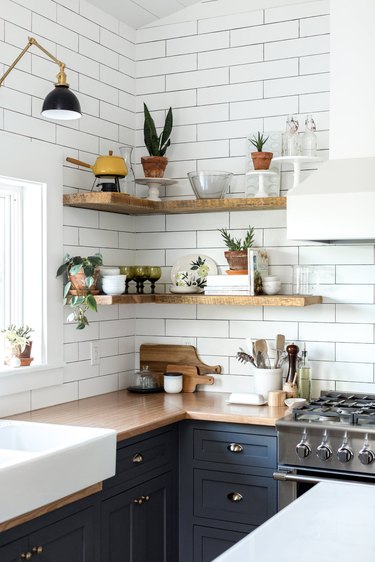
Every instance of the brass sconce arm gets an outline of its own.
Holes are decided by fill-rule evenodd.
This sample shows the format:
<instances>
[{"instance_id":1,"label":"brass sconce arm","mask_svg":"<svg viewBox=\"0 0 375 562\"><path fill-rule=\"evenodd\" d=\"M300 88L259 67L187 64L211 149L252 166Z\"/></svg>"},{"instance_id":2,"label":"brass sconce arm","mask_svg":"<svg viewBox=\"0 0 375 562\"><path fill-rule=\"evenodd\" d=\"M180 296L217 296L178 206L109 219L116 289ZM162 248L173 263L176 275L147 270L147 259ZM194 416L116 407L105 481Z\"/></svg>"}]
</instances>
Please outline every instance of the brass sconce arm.
<instances>
[{"instance_id":1,"label":"brass sconce arm","mask_svg":"<svg viewBox=\"0 0 375 562\"><path fill-rule=\"evenodd\" d=\"M70 85L67 82L65 71L65 64L53 55L46 49L33 37L29 37L27 45L24 48L0 79L0 87L4 81L9 74L33 44L37 47L54 62L60 67L60 71L57 75L57 85L68 86Z\"/></svg>"}]
</instances>

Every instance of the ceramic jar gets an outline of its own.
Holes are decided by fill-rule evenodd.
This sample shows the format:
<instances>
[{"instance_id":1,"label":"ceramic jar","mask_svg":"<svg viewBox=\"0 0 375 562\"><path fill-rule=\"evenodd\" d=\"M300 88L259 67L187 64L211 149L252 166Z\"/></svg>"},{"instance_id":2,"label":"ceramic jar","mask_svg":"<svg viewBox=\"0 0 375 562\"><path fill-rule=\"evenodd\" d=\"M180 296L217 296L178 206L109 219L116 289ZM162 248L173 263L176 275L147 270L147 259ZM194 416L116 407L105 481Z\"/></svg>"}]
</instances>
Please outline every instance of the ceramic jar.
<instances>
[{"instance_id":1,"label":"ceramic jar","mask_svg":"<svg viewBox=\"0 0 375 562\"><path fill-rule=\"evenodd\" d=\"M181 393L183 386L183 374L178 372L168 372L164 374L164 389L166 393Z\"/></svg>"},{"instance_id":2,"label":"ceramic jar","mask_svg":"<svg viewBox=\"0 0 375 562\"><path fill-rule=\"evenodd\" d=\"M280 292L281 288L281 283L280 279L276 276L265 276L263 279L263 292L268 295L278 294Z\"/></svg>"}]
</instances>

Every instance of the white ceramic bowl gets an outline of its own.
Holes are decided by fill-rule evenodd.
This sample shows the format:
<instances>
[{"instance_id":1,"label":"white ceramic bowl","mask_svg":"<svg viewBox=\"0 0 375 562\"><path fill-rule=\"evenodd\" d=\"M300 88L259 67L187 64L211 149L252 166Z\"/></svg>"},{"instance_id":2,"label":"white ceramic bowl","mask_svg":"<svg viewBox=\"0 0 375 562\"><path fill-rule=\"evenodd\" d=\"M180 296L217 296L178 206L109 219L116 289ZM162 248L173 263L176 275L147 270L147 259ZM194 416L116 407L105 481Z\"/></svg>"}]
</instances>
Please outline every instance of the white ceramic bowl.
<instances>
[{"instance_id":1,"label":"white ceramic bowl","mask_svg":"<svg viewBox=\"0 0 375 562\"><path fill-rule=\"evenodd\" d=\"M99 266L100 275L103 276L110 276L119 275L120 273L120 268L116 266Z\"/></svg>"},{"instance_id":2,"label":"white ceramic bowl","mask_svg":"<svg viewBox=\"0 0 375 562\"><path fill-rule=\"evenodd\" d=\"M109 277L103 277L102 282L102 289L105 294L112 295L119 295L125 292L125 275L123 279L116 281L112 281L112 276L107 276Z\"/></svg>"},{"instance_id":3,"label":"white ceramic bowl","mask_svg":"<svg viewBox=\"0 0 375 562\"><path fill-rule=\"evenodd\" d=\"M291 409L298 409L303 407L306 403L307 402L306 399L302 398L289 398L284 401L284 402L287 407Z\"/></svg>"},{"instance_id":4,"label":"white ceramic bowl","mask_svg":"<svg viewBox=\"0 0 375 562\"><path fill-rule=\"evenodd\" d=\"M229 188L233 173L221 171L195 171L187 174L194 193L197 199L210 198L215 198L219 199L224 197Z\"/></svg>"}]
</instances>

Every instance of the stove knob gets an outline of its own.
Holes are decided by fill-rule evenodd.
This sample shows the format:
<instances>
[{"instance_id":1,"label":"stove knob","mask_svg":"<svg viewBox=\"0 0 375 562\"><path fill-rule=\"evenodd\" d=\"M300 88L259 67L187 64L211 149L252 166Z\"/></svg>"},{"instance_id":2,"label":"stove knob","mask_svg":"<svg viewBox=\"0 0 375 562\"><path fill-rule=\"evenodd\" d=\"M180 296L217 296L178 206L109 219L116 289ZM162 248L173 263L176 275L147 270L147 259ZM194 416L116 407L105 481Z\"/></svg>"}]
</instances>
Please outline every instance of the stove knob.
<instances>
[{"instance_id":1,"label":"stove knob","mask_svg":"<svg viewBox=\"0 0 375 562\"><path fill-rule=\"evenodd\" d=\"M365 447L363 447L359 452L358 457L360 461L363 465L368 465L370 464L374 461L375 457L375 453L371 450Z\"/></svg>"},{"instance_id":2,"label":"stove knob","mask_svg":"<svg viewBox=\"0 0 375 562\"><path fill-rule=\"evenodd\" d=\"M296 445L296 452L299 458L303 459L307 457L308 457L311 452L311 448L308 443L302 441Z\"/></svg>"},{"instance_id":3,"label":"stove knob","mask_svg":"<svg viewBox=\"0 0 375 562\"><path fill-rule=\"evenodd\" d=\"M343 445L338 449L337 456L338 460L342 463L345 463L350 461L353 457L353 451L347 446Z\"/></svg>"},{"instance_id":4,"label":"stove knob","mask_svg":"<svg viewBox=\"0 0 375 562\"><path fill-rule=\"evenodd\" d=\"M317 451L316 452L319 459L323 461L327 461L328 459L332 457L332 452L331 448L327 445L322 443L322 444L317 447Z\"/></svg>"}]
</instances>

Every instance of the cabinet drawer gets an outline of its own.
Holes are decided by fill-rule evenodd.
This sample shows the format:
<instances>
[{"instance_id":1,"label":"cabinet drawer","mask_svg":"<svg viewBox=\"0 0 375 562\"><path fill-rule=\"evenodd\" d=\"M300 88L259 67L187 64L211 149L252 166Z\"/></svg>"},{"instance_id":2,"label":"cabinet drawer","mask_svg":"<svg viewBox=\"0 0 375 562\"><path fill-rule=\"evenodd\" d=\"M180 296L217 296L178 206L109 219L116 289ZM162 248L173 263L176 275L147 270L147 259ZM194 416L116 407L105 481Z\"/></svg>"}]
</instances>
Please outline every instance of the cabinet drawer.
<instances>
[{"instance_id":1,"label":"cabinet drawer","mask_svg":"<svg viewBox=\"0 0 375 562\"><path fill-rule=\"evenodd\" d=\"M276 437L264 435L258 435L236 432L229 432L212 430L194 429L194 459L204 461L209 461L223 463L227 463L238 466L242 465L267 468L274 468L276 465Z\"/></svg>"},{"instance_id":2,"label":"cabinet drawer","mask_svg":"<svg viewBox=\"0 0 375 562\"><path fill-rule=\"evenodd\" d=\"M194 516L229 522L258 526L276 513L276 482L271 478L207 470L194 469Z\"/></svg>"},{"instance_id":3,"label":"cabinet drawer","mask_svg":"<svg viewBox=\"0 0 375 562\"><path fill-rule=\"evenodd\" d=\"M132 485L135 479L166 465L172 462L175 457L177 444L175 431L172 430L158 435L143 439L137 442L121 446L121 442L117 451L116 466L116 472L115 476L105 481L103 487L104 490L111 490L118 486L123 489Z\"/></svg>"},{"instance_id":4,"label":"cabinet drawer","mask_svg":"<svg viewBox=\"0 0 375 562\"><path fill-rule=\"evenodd\" d=\"M237 542L246 536L246 533L239 532L200 526L194 526L194 562L210 562L232 546Z\"/></svg>"}]
</instances>

